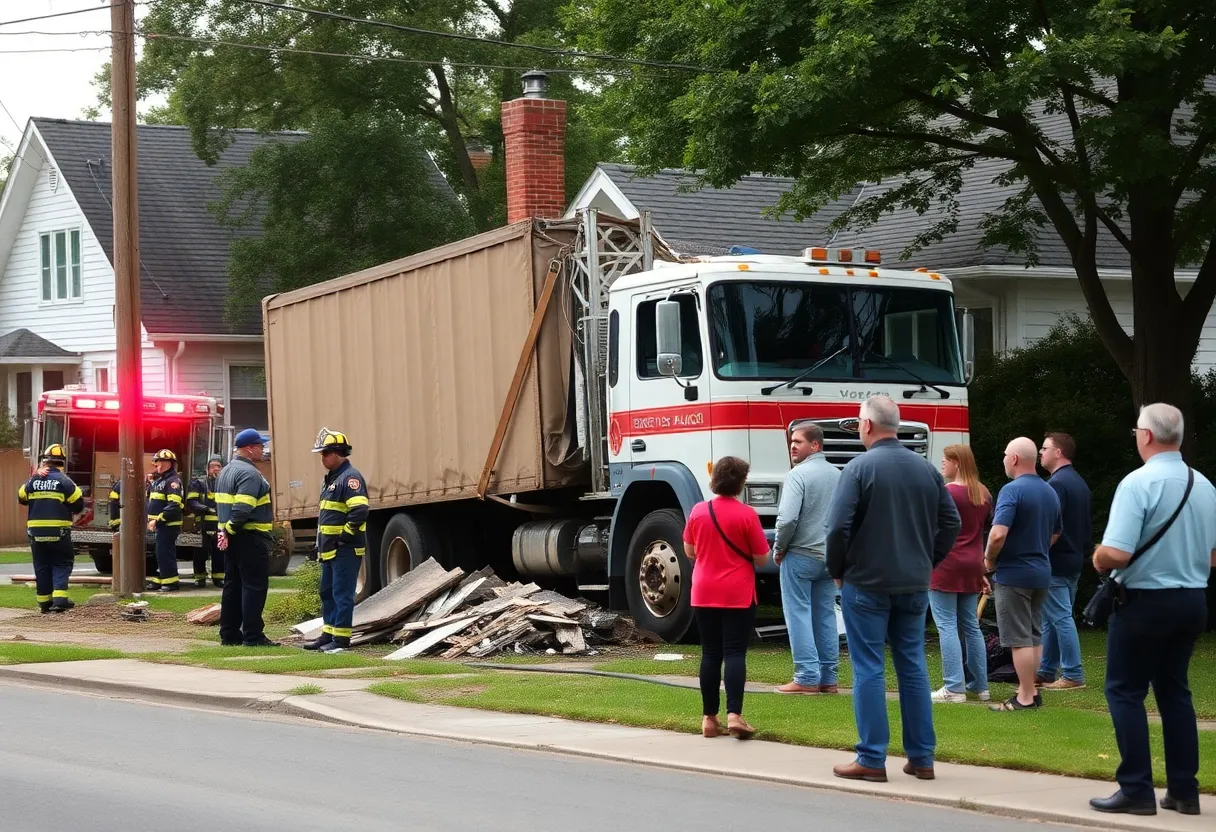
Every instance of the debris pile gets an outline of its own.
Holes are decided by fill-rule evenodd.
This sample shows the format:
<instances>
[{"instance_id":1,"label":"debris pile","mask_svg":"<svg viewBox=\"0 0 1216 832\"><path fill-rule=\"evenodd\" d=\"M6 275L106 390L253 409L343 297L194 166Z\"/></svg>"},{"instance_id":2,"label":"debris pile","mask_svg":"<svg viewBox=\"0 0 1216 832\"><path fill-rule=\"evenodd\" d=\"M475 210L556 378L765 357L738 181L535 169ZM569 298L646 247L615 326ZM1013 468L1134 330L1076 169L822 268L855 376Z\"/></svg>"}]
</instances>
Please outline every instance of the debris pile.
<instances>
[{"instance_id":1,"label":"debris pile","mask_svg":"<svg viewBox=\"0 0 1216 832\"><path fill-rule=\"evenodd\" d=\"M647 637L626 617L596 608L591 602L571 599L533 584L505 583L489 567L467 575L459 568L448 570L431 558L356 606L352 626L352 646L385 642L405 643L400 649L384 658L397 660L431 655L449 659L465 656L482 658L507 650L518 653L547 652L578 655L598 645L627 643ZM293 629L307 639L320 635L321 618L299 624Z\"/></svg>"},{"instance_id":2,"label":"debris pile","mask_svg":"<svg viewBox=\"0 0 1216 832\"><path fill-rule=\"evenodd\" d=\"M214 625L219 623L221 616L221 604L217 603L213 603L189 612L186 617L189 623L204 626Z\"/></svg>"}]
</instances>

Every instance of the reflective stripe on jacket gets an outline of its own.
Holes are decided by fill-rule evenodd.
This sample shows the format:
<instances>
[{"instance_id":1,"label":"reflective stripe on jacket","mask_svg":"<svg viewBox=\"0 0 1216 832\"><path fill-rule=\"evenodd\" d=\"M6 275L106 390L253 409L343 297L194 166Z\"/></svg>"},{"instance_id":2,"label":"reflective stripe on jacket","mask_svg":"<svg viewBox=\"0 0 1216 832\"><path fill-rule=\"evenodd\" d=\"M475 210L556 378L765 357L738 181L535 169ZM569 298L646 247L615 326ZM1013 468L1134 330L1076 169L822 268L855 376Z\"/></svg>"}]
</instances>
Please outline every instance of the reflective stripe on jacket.
<instances>
[{"instance_id":1,"label":"reflective stripe on jacket","mask_svg":"<svg viewBox=\"0 0 1216 832\"><path fill-rule=\"evenodd\" d=\"M148 495L147 506L148 520L157 522L157 526L180 527L183 521L184 511L184 489L175 468L171 468L162 475L157 476L153 481Z\"/></svg>"},{"instance_id":2,"label":"reflective stripe on jacket","mask_svg":"<svg viewBox=\"0 0 1216 832\"><path fill-rule=\"evenodd\" d=\"M273 517L269 484L251 461L238 456L221 471L216 484L215 494L218 526L229 535L254 532L270 535L273 528Z\"/></svg>"},{"instance_id":3,"label":"reflective stripe on jacket","mask_svg":"<svg viewBox=\"0 0 1216 832\"><path fill-rule=\"evenodd\" d=\"M328 472L322 483L319 507L317 538L317 549L320 560L328 560L334 557L339 549L353 549L356 555L361 556L366 552L366 520L370 509L366 485L362 476L347 460L335 470Z\"/></svg>"},{"instance_id":4,"label":"reflective stripe on jacket","mask_svg":"<svg viewBox=\"0 0 1216 832\"><path fill-rule=\"evenodd\" d=\"M63 471L52 467L45 476L36 474L18 489L18 500L21 505L28 507L27 532L38 542L53 542L61 539L63 534L69 533L73 522L73 515L83 510L84 506L82 491Z\"/></svg>"}]
</instances>

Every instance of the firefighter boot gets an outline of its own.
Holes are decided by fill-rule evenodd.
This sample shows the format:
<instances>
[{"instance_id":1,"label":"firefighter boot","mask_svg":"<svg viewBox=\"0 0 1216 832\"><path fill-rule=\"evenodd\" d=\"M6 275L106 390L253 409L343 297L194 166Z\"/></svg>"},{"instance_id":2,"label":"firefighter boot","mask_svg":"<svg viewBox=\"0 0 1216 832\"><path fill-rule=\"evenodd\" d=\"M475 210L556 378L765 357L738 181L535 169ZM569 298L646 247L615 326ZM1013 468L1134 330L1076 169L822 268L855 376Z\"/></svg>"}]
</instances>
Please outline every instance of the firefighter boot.
<instances>
[{"instance_id":1,"label":"firefighter boot","mask_svg":"<svg viewBox=\"0 0 1216 832\"><path fill-rule=\"evenodd\" d=\"M330 633L323 633L320 637L305 642L300 645L303 649L313 651L323 650L331 645L334 639Z\"/></svg>"},{"instance_id":2,"label":"firefighter boot","mask_svg":"<svg viewBox=\"0 0 1216 832\"><path fill-rule=\"evenodd\" d=\"M58 613L63 613L75 607L75 603L66 597L57 597L53 599L51 606L52 611Z\"/></svg>"},{"instance_id":3,"label":"firefighter boot","mask_svg":"<svg viewBox=\"0 0 1216 832\"><path fill-rule=\"evenodd\" d=\"M206 579L203 577L196 577L194 581L194 586L199 589L202 589L206 587Z\"/></svg>"},{"instance_id":4,"label":"firefighter boot","mask_svg":"<svg viewBox=\"0 0 1216 832\"><path fill-rule=\"evenodd\" d=\"M41 614L46 614L51 612L52 606L51 601L41 601L37 603Z\"/></svg>"},{"instance_id":5,"label":"firefighter boot","mask_svg":"<svg viewBox=\"0 0 1216 832\"><path fill-rule=\"evenodd\" d=\"M350 637L346 636L332 636L332 643L322 649L322 652L329 654L342 653L350 648Z\"/></svg>"}]
</instances>

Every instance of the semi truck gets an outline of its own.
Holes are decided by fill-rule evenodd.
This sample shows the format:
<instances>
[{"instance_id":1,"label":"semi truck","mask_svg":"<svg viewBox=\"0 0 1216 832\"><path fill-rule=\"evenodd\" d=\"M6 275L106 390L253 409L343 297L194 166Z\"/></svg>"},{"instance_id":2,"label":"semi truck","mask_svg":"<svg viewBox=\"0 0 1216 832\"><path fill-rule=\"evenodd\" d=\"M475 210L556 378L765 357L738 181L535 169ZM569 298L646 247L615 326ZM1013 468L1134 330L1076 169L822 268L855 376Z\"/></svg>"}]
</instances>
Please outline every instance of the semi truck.
<instances>
[{"instance_id":1,"label":"semi truck","mask_svg":"<svg viewBox=\"0 0 1216 832\"><path fill-rule=\"evenodd\" d=\"M118 436L119 422L119 399L117 393L89 391L76 384L60 390L46 391L37 400L34 414L25 423L23 447L33 470L43 449L53 443L62 444L67 452L66 474L83 490L85 509L75 520L71 533L75 551L90 556L99 574L111 574L113 566L113 533L109 521L109 492L121 476ZM233 428L225 424L223 403L210 395L143 395L143 419L144 472L152 472L151 456L164 447L177 455L179 473L186 485L194 478L205 476L206 464L210 455L220 455L226 460L231 450ZM177 545L180 560L192 560L201 543L197 519L188 514ZM285 574L290 552L276 551L272 574ZM145 505L142 491L138 498L141 507ZM268 461L261 466L269 473Z\"/></svg>"},{"instance_id":2,"label":"semi truck","mask_svg":"<svg viewBox=\"0 0 1216 832\"><path fill-rule=\"evenodd\" d=\"M645 216L629 222L588 210L573 219L524 221L407 258L263 300L270 424L276 443L273 466L275 516L304 536L317 517L322 469L311 449L320 428L345 431L354 446L353 461L366 478L372 510L359 590L363 596L430 558L469 569L490 565L501 573L604 599L611 608L627 609L640 626L674 642L691 628L690 567L681 545L685 518L706 497L714 460L731 454L751 461L744 500L756 510L771 538L788 458L789 430L808 419L824 429L826 456L840 467L863 450L858 431L859 404L872 394L888 394L901 406L900 442L938 465L945 445L968 441L967 387L972 365L971 316L955 307L950 281L936 272L887 269L876 251L811 246L800 256L746 254L690 258L673 255ZM757 569L759 591L775 594L778 576L772 565Z\"/></svg>"}]
</instances>

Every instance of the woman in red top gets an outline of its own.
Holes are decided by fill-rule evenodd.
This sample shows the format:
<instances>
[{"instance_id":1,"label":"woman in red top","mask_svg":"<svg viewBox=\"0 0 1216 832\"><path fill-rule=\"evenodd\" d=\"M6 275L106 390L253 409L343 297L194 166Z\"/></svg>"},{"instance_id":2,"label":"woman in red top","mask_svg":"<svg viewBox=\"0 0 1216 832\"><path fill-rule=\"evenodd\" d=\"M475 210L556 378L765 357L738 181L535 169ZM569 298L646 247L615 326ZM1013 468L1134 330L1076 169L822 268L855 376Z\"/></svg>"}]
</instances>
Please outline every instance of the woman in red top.
<instances>
[{"instance_id":1,"label":"woman in red top","mask_svg":"<svg viewBox=\"0 0 1216 832\"><path fill-rule=\"evenodd\" d=\"M980 481L974 455L967 445L949 445L944 450L942 472L961 519L961 529L950 553L934 570L931 577L930 606L940 639L944 686L932 694L932 701L942 703L966 702L962 646L966 643L966 662L973 678L970 688L985 702L989 699L985 642L977 618L978 597L983 590L983 550L985 529L992 522L993 502L990 492Z\"/></svg>"},{"instance_id":2,"label":"woman in red top","mask_svg":"<svg viewBox=\"0 0 1216 832\"><path fill-rule=\"evenodd\" d=\"M746 652L756 611L755 563L769 557L769 546L756 511L736 499L744 487L750 466L744 459L728 456L717 461L712 469L710 487L716 497L693 507L684 531L685 554L693 564L691 599L702 643L700 682L703 704L703 736L716 737L723 733L718 717L724 661L728 719L727 732L741 740L753 736L756 730L741 718L746 675Z\"/></svg>"}]
</instances>

